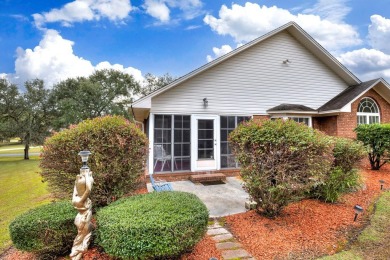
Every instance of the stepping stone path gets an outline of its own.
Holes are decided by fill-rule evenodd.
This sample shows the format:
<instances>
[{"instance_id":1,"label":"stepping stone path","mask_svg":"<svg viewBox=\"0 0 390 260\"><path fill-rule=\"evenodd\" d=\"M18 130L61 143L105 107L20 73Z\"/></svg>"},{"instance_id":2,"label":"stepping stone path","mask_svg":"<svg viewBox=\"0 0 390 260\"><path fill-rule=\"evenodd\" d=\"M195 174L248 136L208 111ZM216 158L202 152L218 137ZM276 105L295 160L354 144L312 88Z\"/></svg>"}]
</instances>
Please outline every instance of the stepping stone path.
<instances>
[{"instance_id":1,"label":"stepping stone path","mask_svg":"<svg viewBox=\"0 0 390 260\"><path fill-rule=\"evenodd\" d=\"M230 259L237 259L254 260L255 258L250 255L245 249L243 249L242 245L236 241L232 234L226 229L220 225L216 219L214 219L214 224L208 226L207 234L215 241L216 241L216 245L217 249L221 251L222 257L227 260Z\"/></svg>"}]
</instances>

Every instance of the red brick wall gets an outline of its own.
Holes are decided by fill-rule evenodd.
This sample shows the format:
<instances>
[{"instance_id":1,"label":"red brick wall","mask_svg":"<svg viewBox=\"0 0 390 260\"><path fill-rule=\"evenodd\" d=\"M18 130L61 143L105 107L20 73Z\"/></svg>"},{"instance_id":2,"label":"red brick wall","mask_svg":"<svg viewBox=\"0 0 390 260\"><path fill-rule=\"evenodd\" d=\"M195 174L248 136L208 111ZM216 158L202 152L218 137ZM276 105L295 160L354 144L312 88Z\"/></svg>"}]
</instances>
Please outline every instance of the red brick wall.
<instances>
[{"instance_id":1,"label":"red brick wall","mask_svg":"<svg viewBox=\"0 0 390 260\"><path fill-rule=\"evenodd\" d=\"M265 120L270 118L270 116L266 115L253 115L253 119L256 120Z\"/></svg>"},{"instance_id":2,"label":"red brick wall","mask_svg":"<svg viewBox=\"0 0 390 260\"><path fill-rule=\"evenodd\" d=\"M313 128L317 129L327 134L327 135L336 136L337 134L337 116L329 116L325 117L313 117L312 120Z\"/></svg>"},{"instance_id":3,"label":"red brick wall","mask_svg":"<svg viewBox=\"0 0 390 260\"><path fill-rule=\"evenodd\" d=\"M372 98L376 102L379 107L380 111L380 117L381 123L390 123L390 104L379 95L375 90L371 89L361 97L351 104L351 113L340 113L337 120L337 135L339 136L351 138L356 138L356 134L353 130L357 127L357 111L360 100L364 97L368 97Z\"/></svg>"}]
</instances>

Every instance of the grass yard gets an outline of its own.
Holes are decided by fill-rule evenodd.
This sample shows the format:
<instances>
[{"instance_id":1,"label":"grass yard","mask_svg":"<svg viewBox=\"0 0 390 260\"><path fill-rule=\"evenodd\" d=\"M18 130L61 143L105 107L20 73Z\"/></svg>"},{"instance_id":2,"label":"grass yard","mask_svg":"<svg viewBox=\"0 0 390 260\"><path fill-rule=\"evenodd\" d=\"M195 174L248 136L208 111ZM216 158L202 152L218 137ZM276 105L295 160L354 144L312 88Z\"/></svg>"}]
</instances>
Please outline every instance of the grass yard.
<instances>
[{"instance_id":1,"label":"grass yard","mask_svg":"<svg viewBox=\"0 0 390 260\"><path fill-rule=\"evenodd\" d=\"M8 229L10 222L18 215L32 208L50 201L50 195L46 188L46 184L42 183L40 175L37 173L39 170L39 159L37 156L33 156L28 160L23 160L22 158L14 157L0 157L0 240L0 254L9 246L11 245Z\"/></svg>"},{"instance_id":2,"label":"grass yard","mask_svg":"<svg viewBox=\"0 0 390 260\"><path fill-rule=\"evenodd\" d=\"M351 248L348 250L332 256L321 258L321 260L343 260L374 259L390 259L390 232L389 234L390 226L390 191L388 191L382 195L376 204L376 209L368 227L360 234L356 242L352 244Z\"/></svg>"},{"instance_id":3,"label":"grass yard","mask_svg":"<svg viewBox=\"0 0 390 260\"><path fill-rule=\"evenodd\" d=\"M0 146L0 154L18 154L23 155L24 153L24 145L20 144L12 144L14 145L10 145ZM36 146L38 147L30 147L29 152L29 153L33 153L40 152L42 148L41 146Z\"/></svg>"}]
</instances>

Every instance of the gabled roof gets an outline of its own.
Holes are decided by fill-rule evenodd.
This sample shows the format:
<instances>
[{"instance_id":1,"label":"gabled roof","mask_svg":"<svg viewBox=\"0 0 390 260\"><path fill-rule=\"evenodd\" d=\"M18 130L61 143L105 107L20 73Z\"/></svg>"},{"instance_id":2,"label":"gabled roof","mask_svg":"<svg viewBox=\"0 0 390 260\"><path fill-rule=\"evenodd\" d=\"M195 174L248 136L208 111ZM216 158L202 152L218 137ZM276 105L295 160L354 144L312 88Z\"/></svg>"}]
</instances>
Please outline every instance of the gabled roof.
<instances>
[{"instance_id":1,"label":"gabled roof","mask_svg":"<svg viewBox=\"0 0 390 260\"><path fill-rule=\"evenodd\" d=\"M385 83L384 79L378 78L355 85L349 87L329 101L319 108L318 109L319 112L328 111L340 110L341 109L346 105L358 97L362 94L363 94L373 87L380 81L384 82Z\"/></svg>"},{"instance_id":2,"label":"gabled roof","mask_svg":"<svg viewBox=\"0 0 390 260\"><path fill-rule=\"evenodd\" d=\"M295 104L286 104L284 103L267 110L268 113L285 112L285 111L292 112L310 112L317 111L314 109L303 105Z\"/></svg>"},{"instance_id":3,"label":"gabled roof","mask_svg":"<svg viewBox=\"0 0 390 260\"><path fill-rule=\"evenodd\" d=\"M236 55L257 44L285 30L289 33L309 50L349 85L354 85L362 83L357 77L344 66L324 48L297 24L294 22L290 22L262 36L257 38L250 42L218 58L183 76L168 85L153 92L146 96L139 99L132 104L132 107L137 108L150 108L151 104L150 99L184 82L201 73Z\"/></svg>"}]
</instances>

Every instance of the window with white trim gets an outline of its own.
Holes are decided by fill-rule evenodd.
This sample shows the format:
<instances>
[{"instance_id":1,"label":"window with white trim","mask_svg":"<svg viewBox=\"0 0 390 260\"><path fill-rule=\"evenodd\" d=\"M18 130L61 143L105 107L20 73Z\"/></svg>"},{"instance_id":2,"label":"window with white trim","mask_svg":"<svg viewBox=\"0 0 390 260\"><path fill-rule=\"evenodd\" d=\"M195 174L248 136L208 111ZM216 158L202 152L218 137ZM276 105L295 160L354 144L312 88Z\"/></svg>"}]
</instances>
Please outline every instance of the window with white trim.
<instances>
[{"instance_id":1,"label":"window with white trim","mask_svg":"<svg viewBox=\"0 0 390 260\"><path fill-rule=\"evenodd\" d=\"M360 102L358 106L357 115L357 125L364 124L371 124L380 123L380 113L379 108L375 101L371 98L367 97L364 97Z\"/></svg>"}]
</instances>

